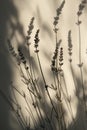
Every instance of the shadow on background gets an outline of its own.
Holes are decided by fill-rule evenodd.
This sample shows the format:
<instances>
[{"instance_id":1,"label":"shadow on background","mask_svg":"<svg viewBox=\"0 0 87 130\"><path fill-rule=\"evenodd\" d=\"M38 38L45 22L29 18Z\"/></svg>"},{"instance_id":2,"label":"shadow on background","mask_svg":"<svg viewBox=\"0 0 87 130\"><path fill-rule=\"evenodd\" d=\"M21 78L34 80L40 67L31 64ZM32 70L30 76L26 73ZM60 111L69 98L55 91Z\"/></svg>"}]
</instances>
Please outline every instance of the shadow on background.
<instances>
[{"instance_id":1,"label":"shadow on background","mask_svg":"<svg viewBox=\"0 0 87 130\"><path fill-rule=\"evenodd\" d=\"M11 37L9 38L12 38L16 30L18 31L20 35L24 36L23 31L22 25L20 23L17 10L15 6L14 5L12 0L0 0L0 90L4 92L7 97L8 97L10 93L9 89L9 85L12 79L12 65L11 67L10 62L6 46L7 42L6 42L8 35L10 29L13 31L10 34ZM10 117L9 111L9 107L7 103L6 103L4 99L1 95L1 92L0 95L0 130L11 130L15 129L16 130L16 126L13 128L11 128L11 124L9 122L9 115ZM8 30L7 28L7 23L9 23L10 27ZM11 20L11 16L15 21L15 23Z\"/></svg>"},{"instance_id":2,"label":"shadow on background","mask_svg":"<svg viewBox=\"0 0 87 130\"><path fill-rule=\"evenodd\" d=\"M76 88L75 95L77 99L78 103L77 104L76 111L76 115L74 121L75 122L73 122L69 125L68 130L86 130L87 128L87 113L86 111L85 113L84 106L83 95L83 91L81 83L80 74L78 77L75 75L75 71L76 70L72 69L72 74L74 82L75 88ZM86 85L84 82L85 94L85 101L87 101L86 89ZM87 112L87 107L86 106L86 110ZM72 99L75 100L75 98Z\"/></svg>"}]
</instances>

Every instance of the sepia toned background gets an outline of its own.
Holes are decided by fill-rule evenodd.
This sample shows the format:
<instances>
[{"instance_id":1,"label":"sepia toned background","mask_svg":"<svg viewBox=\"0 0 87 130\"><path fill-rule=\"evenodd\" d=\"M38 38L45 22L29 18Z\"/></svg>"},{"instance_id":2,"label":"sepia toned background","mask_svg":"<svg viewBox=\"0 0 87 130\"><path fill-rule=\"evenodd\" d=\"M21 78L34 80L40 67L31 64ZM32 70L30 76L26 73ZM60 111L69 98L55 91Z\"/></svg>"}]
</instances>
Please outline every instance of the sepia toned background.
<instances>
[{"instance_id":1,"label":"sepia toned background","mask_svg":"<svg viewBox=\"0 0 87 130\"><path fill-rule=\"evenodd\" d=\"M11 94L10 91L10 84L12 80L16 86L19 90L23 90L27 93L26 89L23 85L17 68L15 62L10 55L7 48L7 39L9 38L15 48L18 46L24 46L24 41L25 37L27 34L28 26L31 18L35 16L34 31L31 40L32 45L31 46L31 54L34 55L34 40L33 42L35 32L39 27L40 31L40 44L39 42L40 56L41 62L44 74L48 84L52 84L50 73L51 58L52 58L54 50L55 50L55 37L53 31L53 23L54 17L56 14L56 10L62 1L63 0L0 0L0 88L7 96ZM78 130L82 130L85 118L84 119L84 115L82 115L82 120L80 117L81 111L79 108L79 103L75 95L75 89L71 72L68 59L69 59L67 51L68 49L68 30L72 30L73 55L72 57L73 61L72 63L73 65L74 76L75 76L79 85L77 93L80 99L81 91L82 91L80 86L80 74L78 66L79 62L78 57L79 53L78 52L78 30L76 25L77 19L77 15L76 15L78 8L78 7L80 0L66 0L66 2L61 15L59 22L59 26L58 39L62 39L62 45L64 49L64 65L63 67L66 83L68 87L68 92L72 99L71 101L74 115L74 117L78 119L79 118L78 122L76 124L76 129ZM21 130L20 126L17 121L15 115L9 110L9 106L8 105L2 97L3 96L0 96L0 130ZM82 45L82 61L84 65L83 68L85 89L86 91L87 83L87 56L86 52L87 44L87 5L84 11L83 10L83 14L81 17L82 23L81 27ZM27 114L24 109L25 104L21 97L17 95L18 100L22 106L23 112L25 115ZM67 125L68 125L68 129L71 130L71 122L72 122L69 116L70 115L66 115ZM36 73L38 73L37 68L36 62L33 64L36 69ZM54 99L54 95L51 91L51 95ZM47 100L45 101L49 104ZM26 52L26 50L23 51Z\"/></svg>"}]
</instances>

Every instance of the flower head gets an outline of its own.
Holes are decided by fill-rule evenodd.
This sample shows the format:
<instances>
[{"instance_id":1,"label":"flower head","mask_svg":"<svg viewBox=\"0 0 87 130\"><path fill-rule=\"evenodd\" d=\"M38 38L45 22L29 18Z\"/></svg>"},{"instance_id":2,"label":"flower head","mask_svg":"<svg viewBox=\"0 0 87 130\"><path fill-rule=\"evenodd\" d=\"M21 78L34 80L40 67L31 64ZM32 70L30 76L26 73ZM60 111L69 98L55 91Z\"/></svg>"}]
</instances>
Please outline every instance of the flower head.
<instances>
[{"instance_id":1,"label":"flower head","mask_svg":"<svg viewBox=\"0 0 87 130\"><path fill-rule=\"evenodd\" d=\"M61 46L60 50L59 63L60 66L64 65L63 64L63 48Z\"/></svg>"},{"instance_id":2,"label":"flower head","mask_svg":"<svg viewBox=\"0 0 87 130\"><path fill-rule=\"evenodd\" d=\"M58 43L57 42L56 46L53 57L51 63L51 67L52 71L56 71L57 73L56 62L58 54L58 52L60 45L62 41L61 38Z\"/></svg>"},{"instance_id":3,"label":"flower head","mask_svg":"<svg viewBox=\"0 0 87 130\"><path fill-rule=\"evenodd\" d=\"M9 50L12 55L16 60L19 66L20 62L20 59L18 55L15 51L14 47L12 45L10 40L8 39L7 41Z\"/></svg>"},{"instance_id":4,"label":"flower head","mask_svg":"<svg viewBox=\"0 0 87 130\"><path fill-rule=\"evenodd\" d=\"M54 17L54 21L53 24L55 27L58 23L59 17L61 13L65 3L65 0L63 0L63 1L60 6L61 7L57 8L56 13L56 17Z\"/></svg>"},{"instance_id":5,"label":"flower head","mask_svg":"<svg viewBox=\"0 0 87 130\"><path fill-rule=\"evenodd\" d=\"M38 29L35 35L34 42L35 42L34 46L35 48L35 52L38 53L39 52L38 48L38 44L40 40L39 38L39 34L40 30Z\"/></svg>"},{"instance_id":6,"label":"flower head","mask_svg":"<svg viewBox=\"0 0 87 130\"><path fill-rule=\"evenodd\" d=\"M73 48L71 37L71 30L69 30L68 35L68 53L70 57L69 61L71 62L72 61L71 57L72 53L72 46Z\"/></svg>"},{"instance_id":7,"label":"flower head","mask_svg":"<svg viewBox=\"0 0 87 130\"><path fill-rule=\"evenodd\" d=\"M82 11L84 10L85 6L86 2L87 4L86 0L82 0L82 1L79 5L77 14L78 16L78 17L82 15Z\"/></svg>"},{"instance_id":8,"label":"flower head","mask_svg":"<svg viewBox=\"0 0 87 130\"><path fill-rule=\"evenodd\" d=\"M26 65L26 60L23 53L22 52L20 48L18 48L18 51L21 62Z\"/></svg>"},{"instance_id":9,"label":"flower head","mask_svg":"<svg viewBox=\"0 0 87 130\"><path fill-rule=\"evenodd\" d=\"M28 40L30 40L32 31L34 27L33 22L34 24L34 19L36 18L32 17L29 25L28 28L26 39L28 47L30 45L30 41Z\"/></svg>"}]
</instances>

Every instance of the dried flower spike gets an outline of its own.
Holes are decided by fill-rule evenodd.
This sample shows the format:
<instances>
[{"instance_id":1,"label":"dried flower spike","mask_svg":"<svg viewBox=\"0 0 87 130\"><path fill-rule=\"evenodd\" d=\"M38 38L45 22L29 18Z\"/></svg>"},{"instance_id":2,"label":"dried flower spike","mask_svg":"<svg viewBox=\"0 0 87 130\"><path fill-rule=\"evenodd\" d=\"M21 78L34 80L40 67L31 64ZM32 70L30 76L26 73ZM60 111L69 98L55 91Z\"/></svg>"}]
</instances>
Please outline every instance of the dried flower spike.
<instances>
[{"instance_id":1,"label":"dried flower spike","mask_svg":"<svg viewBox=\"0 0 87 130\"><path fill-rule=\"evenodd\" d=\"M86 4L87 2L86 0L83 0L82 3L82 4Z\"/></svg>"},{"instance_id":2,"label":"dried flower spike","mask_svg":"<svg viewBox=\"0 0 87 130\"><path fill-rule=\"evenodd\" d=\"M18 55L15 51L14 48L11 43L9 39L6 41L8 42L8 46L9 50L12 55L16 60L19 66L20 62L20 59Z\"/></svg>"},{"instance_id":3,"label":"dried flower spike","mask_svg":"<svg viewBox=\"0 0 87 130\"><path fill-rule=\"evenodd\" d=\"M28 47L30 44L31 44L29 40L30 40L32 31L34 27L33 22L34 24L34 19L36 18L32 17L29 25L28 28L26 39Z\"/></svg>"},{"instance_id":4,"label":"dried flower spike","mask_svg":"<svg viewBox=\"0 0 87 130\"><path fill-rule=\"evenodd\" d=\"M28 27L29 30L27 32L28 36L31 34L34 27L33 23L34 21L34 17L32 17L30 23Z\"/></svg>"},{"instance_id":5,"label":"dried flower spike","mask_svg":"<svg viewBox=\"0 0 87 130\"><path fill-rule=\"evenodd\" d=\"M78 11L77 14L79 18L82 14L83 9L85 8L85 4L87 3L86 0L83 0L80 4L78 8Z\"/></svg>"},{"instance_id":6,"label":"dried flower spike","mask_svg":"<svg viewBox=\"0 0 87 130\"><path fill-rule=\"evenodd\" d=\"M20 48L18 48L18 51L20 59L23 64L26 64L26 60Z\"/></svg>"},{"instance_id":7,"label":"dried flower spike","mask_svg":"<svg viewBox=\"0 0 87 130\"><path fill-rule=\"evenodd\" d=\"M41 30L38 29L35 35L34 42L35 42L34 46L35 48L35 52L38 53L39 52L38 48L38 44L40 40L38 34L39 36L39 31Z\"/></svg>"},{"instance_id":8,"label":"dried flower spike","mask_svg":"<svg viewBox=\"0 0 87 130\"><path fill-rule=\"evenodd\" d=\"M53 24L55 27L58 23L59 17L61 13L65 3L65 0L61 3L60 7L56 10L57 15L56 13L56 17L54 17L54 21Z\"/></svg>"},{"instance_id":9,"label":"dried flower spike","mask_svg":"<svg viewBox=\"0 0 87 130\"><path fill-rule=\"evenodd\" d=\"M68 35L68 53L70 57L69 61L72 62L71 56L72 54L72 47L73 47L71 39L71 30L69 30Z\"/></svg>"},{"instance_id":10,"label":"dried flower spike","mask_svg":"<svg viewBox=\"0 0 87 130\"><path fill-rule=\"evenodd\" d=\"M9 50L14 57L18 56L17 55L14 49L14 48L11 43L9 39L7 40L8 44Z\"/></svg>"},{"instance_id":11,"label":"dried flower spike","mask_svg":"<svg viewBox=\"0 0 87 130\"><path fill-rule=\"evenodd\" d=\"M56 47L53 58L54 59L56 60L57 59L58 51L60 45L62 41L61 38L58 43L57 42Z\"/></svg>"},{"instance_id":12,"label":"dried flower spike","mask_svg":"<svg viewBox=\"0 0 87 130\"><path fill-rule=\"evenodd\" d=\"M58 43L56 45L55 51L52 59L51 66L51 70L57 72L57 67L56 69L55 63L57 59L58 54L58 50L62 41L61 38Z\"/></svg>"},{"instance_id":13,"label":"dried flower spike","mask_svg":"<svg viewBox=\"0 0 87 130\"><path fill-rule=\"evenodd\" d=\"M59 62L60 68L63 64L63 48L61 46L60 51Z\"/></svg>"},{"instance_id":14,"label":"dried flower spike","mask_svg":"<svg viewBox=\"0 0 87 130\"><path fill-rule=\"evenodd\" d=\"M61 4L59 8L55 11L57 11L57 16L59 16L60 15L65 3L65 0L61 3Z\"/></svg>"}]
</instances>

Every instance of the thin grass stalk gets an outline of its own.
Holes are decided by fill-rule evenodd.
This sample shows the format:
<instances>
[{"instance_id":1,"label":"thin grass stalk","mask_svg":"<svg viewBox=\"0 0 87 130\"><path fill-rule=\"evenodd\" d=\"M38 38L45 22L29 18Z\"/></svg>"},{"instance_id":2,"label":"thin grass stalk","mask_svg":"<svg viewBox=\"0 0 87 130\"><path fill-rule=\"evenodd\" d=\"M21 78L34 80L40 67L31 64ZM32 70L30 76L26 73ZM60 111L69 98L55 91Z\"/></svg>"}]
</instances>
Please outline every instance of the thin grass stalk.
<instances>
[{"instance_id":1,"label":"thin grass stalk","mask_svg":"<svg viewBox=\"0 0 87 130\"><path fill-rule=\"evenodd\" d=\"M70 113L70 117L71 115L71 113L69 105L67 101L67 97L66 94L65 94L63 89L61 85L61 90L65 101L68 109ZM72 117L71 116L71 118L72 118Z\"/></svg>"},{"instance_id":2,"label":"thin grass stalk","mask_svg":"<svg viewBox=\"0 0 87 130\"><path fill-rule=\"evenodd\" d=\"M31 52L30 52L30 44L31 44L30 39L31 39L31 35L34 28L34 25L33 24L34 24L34 20L36 19L33 17L31 18L30 23L29 22L28 31L27 31L26 42L27 42L26 44L27 44L27 48L28 48L28 58L30 59L28 61L29 62L29 67L30 67L30 74L33 79L32 64L31 64L32 62L31 62ZM30 60L30 61L29 61Z\"/></svg>"},{"instance_id":3,"label":"thin grass stalk","mask_svg":"<svg viewBox=\"0 0 87 130\"><path fill-rule=\"evenodd\" d=\"M76 83L73 72L72 63L70 61L70 67L72 75L73 81L75 88L75 89L77 93L77 89L76 85L77 87Z\"/></svg>"},{"instance_id":4,"label":"thin grass stalk","mask_svg":"<svg viewBox=\"0 0 87 130\"><path fill-rule=\"evenodd\" d=\"M23 114L21 108L20 111L21 117L26 127L26 121Z\"/></svg>"},{"instance_id":5,"label":"thin grass stalk","mask_svg":"<svg viewBox=\"0 0 87 130\"><path fill-rule=\"evenodd\" d=\"M45 85L46 85L46 82L44 76L41 65L38 53L36 53L39 65L42 77Z\"/></svg>"},{"instance_id":6,"label":"thin grass stalk","mask_svg":"<svg viewBox=\"0 0 87 130\"><path fill-rule=\"evenodd\" d=\"M57 72L57 74L56 74L56 80L55 77L54 77L54 82L57 88L56 92L57 91L57 96L58 98L57 99L58 99L58 103L59 104L57 109L58 110L59 116L60 116L59 118L59 130L61 130L64 127L62 126L62 122L60 117L61 117L61 111L62 111L61 104L60 104L60 100L61 100L60 80L59 80L59 72ZM60 59L58 58L58 49L59 47L58 47L59 45L58 45L58 41L57 41L57 29L56 26L54 26L55 29L54 30L56 30L56 31L54 31L55 32L55 39L56 39L56 49L55 49L54 57L53 58L55 63L55 67L57 70L58 71L59 68L59 66L58 66L58 60ZM53 74L54 74L54 71L53 71ZM60 45L60 42L59 42ZM61 40L60 40L61 41ZM54 65L54 64L53 64ZM55 76L55 75L54 76Z\"/></svg>"},{"instance_id":7,"label":"thin grass stalk","mask_svg":"<svg viewBox=\"0 0 87 130\"><path fill-rule=\"evenodd\" d=\"M43 78L44 84L46 88L45 88L48 96L50 100L52 106L57 116L57 120L59 124L59 116L55 107L52 100L48 90L48 85L47 87L46 83L42 69L39 57L38 53L37 52L37 57L40 69L42 77Z\"/></svg>"},{"instance_id":8,"label":"thin grass stalk","mask_svg":"<svg viewBox=\"0 0 87 130\"><path fill-rule=\"evenodd\" d=\"M38 92L38 91L35 83L33 79L32 78L32 77L29 72L26 68L25 66L25 68L28 78L30 78L34 88L36 91L37 94Z\"/></svg>"},{"instance_id":9,"label":"thin grass stalk","mask_svg":"<svg viewBox=\"0 0 87 130\"><path fill-rule=\"evenodd\" d=\"M25 130L25 125L24 127L23 123L21 119L20 120L18 115L17 118L17 119L19 123L22 127L24 130Z\"/></svg>"},{"instance_id":10,"label":"thin grass stalk","mask_svg":"<svg viewBox=\"0 0 87 130\"><path fill-rule=\"evenodd\" d=\"M61 129L64 129L62 128L66 129L66 125L64 117L64 116L63 112L64 114L62 106L61 92L61 85L62 87L61 82L61 72L57 74L57 81L59 92L59 96L58 94L59 98L58 101L59 99L59 107L60 119ZM58 67L61 71L62 69L59 61L59 65ZM60 57L59 59L56 59L60 61ZM62 57L63 59L63 55L62 53ZM57 43L56 42L56 44L57 44ZM57 62L57 64L58 64L58 63ZM62 64L63 66L63 63ZM62 115L62 116L61 117L61 115ZM62 123L62 121L63 121L63 122Z\"/></svg>"},{"instance_id":11,"label":"thin grass stalk","mask_svg":"<svg viewBox=\"0 0 87 130\"><path fill-rule=\"evenodd\" d=\"M68 109L71 117L72 119L73 120L72 116L73 117L71 113L72 113L70 105L68 101L67 100L68 95L66 98L66 95L63 90L62 85L60 83L61 91L63 93L64 99L66 103ZM66 127L66 122L65 125Z\"/></svg>"},{"instance_id":12,"label":"thin grass stalk","mask_svg":"<svg viewBox=\"0 0 87 130\"><path fill-rule=\"evenodd\" d=\"M25 123L23 119L19 113L18 109L17 111L15 110L14 112L16 113L18 121L20 122L24 129L26 127Z\"/></svg>"},{"instance_id":13,"label":"thin grass stalk","mask_svg":"<svg viewBox=\"0 0 87 130\"><path fill-rule=\"evenodd\" d=\"M53 127L51 123L52 119L48 117L48 114L45 110L44 114L45 113L47 123L49 123L50 129L53 130ZM53 123L54 127L56 126L54 125Z\"/></svg>"},{"instance_id":14,"label":"thin grass stalk","mask_svg":"<svg viewBox=\"0 0 87 130\"><path fill-rule=\"evenodd\" d=\"M59 96L61 99L61 93L59 83L60 82L59 79L59 74L57 74L57 83L58 89L57 87ZM56 63L56 67L58 70L58 53L57 56ZM55 34L56 42L56 47L57 45L57 41L58 43L57 36L57 31Z\"/></svg>"},{"instance_id":15,"label":"thin grass stalk","mask_svg":"<svg viewBox=\"0 0 87 130\"><path fill-rule=\"evenodd\" d=\"M37 98L39 98L35 96L37 95L34 94L36 102L37 102L37 108L36 110L36 108L35 107L36 111L37 111L37 110L38 109L40 115L43 121L44 121L43 117L40 110L38 103L36 99ZM49 119L46 113L45 114L45 116L47 117L48 121ZM39 118L40 119L39 115L37 114ZM39 101L40 101L40 100L39 99ZM37 113L38 113L38 112L37 112Z\"/></svg>"},{"instance_id":16,"label":"thin grass stalk","mask_svg":"<svg viewBox=\"0 0 87 130\"><path fill-rule=\"evenodd\" d=\"M38 47L39 37L38 39L39 30L39 28L36 33L34 41L35 41L35 46L34 44L35 48L35 51L37 58L40 70L44 84L46 86L44 86L46 90L48 96L51 104L52 105L54 110L57 117L57 121L59 122L59 118L58 120L59 117L56 109L51 98L50 94L48 90L48 85L46 83L44 75L42 69L39 57L38 52L39 52Z\"/></svg>"},{"instance_id":17,"label":"thin grass stalk","mask_svg":"<svg viewBox=\"0 0 87 130\"><path fill-rule=\"evenodd\" d=\"M31 84L31 81L30 84L32 88L32 84L33 83L33 85L36 91L37 94L38 92L38 91L34 82L29 72L26 68L26 65L25 68L27 75L29 81L30 78L32 82ZM33 101L33 98L31 94L31 93L36 97L37 97L32 90L29 89L28 84L27 84L24 82L27 86L28 89L30 93L31 98ZM21 65L19 65L20 69L20 70L22 73L24 77L24 74L22 70Z\"/></svg>"},{"instance_id":18,"label":"thin grass stalk","mask_svg":"<svg viewBox=\"0 0 87 130\"><path fill-rule=\"evenodd\" d=\"M57 45L58 40L57 35L59 33L55 32L55 35L56 47ZM57 53L56 64L56 68L58 68L58 55ZM56 27L55 26L55 28L56 28Z\"/></svg>"},{"instance_id":19,"label":"thin grass stalk","mask_svg":"<svg viewBox=\"0 0 87 130\"><path fill-rule=\"evenodd\" d=\"M37 80L36 82L36 77L35 72L33 67L32 69L34 80L34 81L39 92L39 93L43 93L42 92L39 85L38 84Z\"/></svg>"},{"instance_id":20,"label":"thin grass stalk","mask_svg":"<svg viewBox=\"0 0 87 130\"><path fill-rule=\"evenodd\" d=\"M17 105L18 103L18 102L16 98L15 93L13 89L13 88L17 89L13 86L12 82L10 86L11 89L13 94L12 94L16 102Z\"/></svg>"},{"instance_id":21,"label":"thin grass stalk","mask_svg":"<svg viewBox=\"0 0 87 130\"><path fill-rule=\"evenodd\" d=\"M43 117L40 110L39 105L38 105L37 99L35 98L36 101L37 103L37 106L41 119L43 120ZM36 92L38 94L38 92L36 86L34 82L33 79L32 79L33 85L34 85ZM31 93L30 93L31 97L32 97ZM30 75L29 72L28 73ZM35 94L34 94L35 97ZM32 78L32 77L31 77ZM33 100L33 99L32 100Z\"/></svg>"},{"instance_id":22,"label":"thin grass stalk","mask_svg":"<svg viewBox=\"0 0 87 130\"><path fill-rule=\"evenodd\" d=\"M61 130L62 126L61 119L61 110L62 112L61 108L62 110L61 105L60 99L61 101L61 95L59 83L60 81L59 82L59 77L57 77L58 87L58 91L57 92L58 96L57 101L58 99L58 110L59 116L59 120L60 124L59 122L60 126L60 130ZM58 94L58 92L59 92L59 93Z\"/></svg>"},{"instance_id":23,"label":"thin grass stalk","mask_svg":"<svg viewBox=\"0 0 87 130\"><path fill-rule=\"evenodd\" d=\"M40 110L39 106L37 101L36 96L35 94L32 95L36 98L33 99L30 89L28 89L30 93L31 98L34 104L34 100L34 99L37 103L37 105L38 106L34 107L35 110L37 114L37 116L40 116L39 118L41 118L44 122L43 117ZM38 92L35 84L33 80L33 79L32 79L36 92L37 94ZM28 71L28 73L30 77L30 73ZM37 111L38 108L38 113ZM37 109L35 108L37 107ZM39 111L39 115L38 114ZM27 71L27 70L26 69L26 71ZM31 76L31 78L32 78L32 77ZM31 83L31 85L32 85L32 84Z\"/></svg>"},{"instance_id":24,"label":"thin grass stalk","mask_svg":"<svg viewBox=\"0 0 87 130\"><path fill-rule=\"evenodd\" d=\"M63 112L61 101L62 101L61 96L61 74L60 76L59 71L56 77L57 79L57 92L59 99L58 98L59 102L58 100L59 103L59 107L58 105L59 109L60 118L62 114ZM60 119L60 129L63 129L63 125L64 124L65 127L65 123L64 116L63 114L63 123L62 125L62 119L61 117ZM59 60L58 55L60 54L57 54L56 63L56 68L58 69L59 68L58 63ZM56 37L56 44L57 46L57 41L58 43L57 38L57 32L55 33ZM61 71L61 67L60 65L60 69Z\"/></svg>"},{"instance_id":25,"label":"thin grass stalk","mask_svg":"<svg viewBox=\"0 0 87 130\"><path fill-rule=\"evenodd\" d=\"M17 108L18 106L18 102L16 98L15 93L13 89L14 87L16 90L17 92L17 90L11 83L11 87L13 94L14 98L16 102ZM26 122L23 114L21 110L20 108L20 110L21 118L24 123L25 125L26 123ZM18 92L20 93L19 90Z\"/></svg>"},{"instance_id":26,"label":"thin grass stalk","mask_svg":"<svg viewBox=\"0 0 87 130\"><path fill-rule=\"evenodd\" d=\"M60 101L61 99L60 106L60 110L62 115L63 121L63 128L66 130L66 125L64 116L63 112L64 114L62 103L61 94L60 97ZM60 95L62 91L61 90L61 85L62 87L61 82L61 74L60 77L60 82L59 80L60 84ZM60 69L61 69L61 68L60 67Z\"/></svg>"},{"instance_id":27,"label":"thin grass stalk","mask_svg":"<svg viewBox=\"0 0 87 130\"><path fill-rule=\"evenodd\" d=\"M55 73L55 72L53 70L53 75L54 85L57 90L56 78Z\"/></svg>"},{"instance_id":28,"label":"thin grass stalk","mask_svg":"<svg viewBox=\"0 0 87 130\"><path fill-rule=\"evenodd\" d=\"M41 125L41 119L39 113L38 114L37 108L35 108L36 110L37 115L40 123Z\"/></svg>"},{"instance_id":29,"label":"thin grass stalk","mask_svg":"<svg viewBox=\"0 0 87 130\"><path fill-rule=\"evenodd\" d=\"M29 109L33 119L34 122L35 120L35 119L33 115L32 111L26 99L23 95L22 93L21 95L21 92L13 86L12 87L24 98L27 105Z\"/></svg>"},{"instance_id":30,"label":"thin grass stalk","mask_svg":"<svg viewBox=\"0 0 87 130\"><path fill-rule=\"evenodd\" d=\"M31 115L33 119L34 122L34 117L31 109L27 101L26 103L30 111ZM13 86L14 89L25 99L24 97L22 93L21 95L21 92ZM26 101L27 100L25 100L25 101Z\"/></svg>"},{"instance_id":31,"label":"thin grass stalk","mask_svg":"<svg viewBox=\"0 0 87 130\"><path fill-rule=\"evenodd\" d=\"M39 113L42 120L45 121L43 120L43 117L41 113L41 112L36 98L35 99L37 103L37 108L38 108ZM37 94L38 94L38 92L35 83L34 83L33 79L32 79L33 85L34 85ZM30 77L29 71L28 73ZM26 70L27 71L27 70ZM31 78L32 78L32 77ZM30 93L31 94L31 93ZM31 95L32 96L32 95Z\"/></svg>"},{"instance_id":32,"label":"thin grass stalk","mask_svg":"<svg viewBox=\"0 0 87 130\"><path fill-rule=\"evenodd\" d=\"M41 118L44 123L44 126L45 124L41 111L38 104L37 100L36 99L37 104L37 108Z\"/></svg>"},{"instance_id":33,"label":"thin grass stalk","mask_svg":"<svg viewBox=\"0 0 87 130\"><path fill-rule=\"evenodd\" d=\"M60 88L59 88L59 75L57 74L56 78L57 77L57 86L55 81L56 80L54 76L54 82L57 88L57 92L59 96L62 94L60 93ZM57 38L57 35L58 33L57 32L58 32L58 28L54 25L54 30L57 30L53 32L55 33L55 42L56 42L56 48L58 43L58 38ZM56 59L55 60L56 60L56 68L58 70L58 52L56 52L57 53ZM53 71L53 75L55 76ZM58 48L57 49L58 49ZM58 50L57 50L58 51Z\"/></svg>"},{"instance_id":34,"label":"thin grass stalk","mask_svg":"<svg viewBox=\"0 0 87 130\"><path fill-rule=\"evenodd\" d=\"M70 113L73 121L74 123L74 118L72 108L70 100L70 97L68 93L67 86L65 81L65 77L63 75L63 79L65 86L66 93L67 95L68 101L70 108Z\"/></svg>"},{"instance_id":35,"label":"thin grass stalk","mask_svg":"<svg viewBox=\"0 0 87 130\"><path fill-rule=\"evenodd\" d=\"M62 92L61 94L62 91L60 89L60 96L58 100L59 104L59 108L60 118L61 126L61 130L66 129L66 125L64 116L63 112L64 113L62 105L62 101L61 96ZM62 88L61 81L61 75L60 78L59 85L62 90L61 86ZM63 120L63 124L62 122ZM59 79L58 78L58 80L59 80Z\"/></svg>"},{"instance_id":36,"label":"thin grass stalk","mask_svg":"<svg viewBox=\"0 0 87 130\"><path fill-rule=\"evenodd\" d=\"M51 114L50 115L50 119L52 123L54 128L56 129L55 123L51 120L54 120L52 119L53 115L53 110L54 110L52 106Z\"/></svg>"},{"instance_id":37,"label":"thin grass stalk","mask_svg":"<svg viewBox=\"0 0 87 130\"><path fill-rule=\"evenodd\" d=\"M26 98L24 98L27 105L32 115L34 124L35 124L35 128L37 125L37 121L36 121L31 109L29 103L28 105L28 100L27 102Z\"/></svg>"},{"instance_id":38,"label":"thin grass stalk","mask_svg":"<svg viewBox=\"0 0 87 130\"><path fill-rule=\"evenodd\" d=\"M62 112L62 108L61 104L62 106L61 101L62 101L61 96L61 92L60 88L61 86L61 82L59 78L60 78L59 75L58 73L56 77L57 79L57 94L58 98L57 98L59 106L58 104L58 110L60 123L60 130L62 130L63 127L62 124L63 126L61 116Z\"/></svg>"},{"instance_id":39,"label":"thin grass stalk","mask_svg":"<svg viewBox=\"0 0 87 130\"><path fill-rule=\"evenodd\" d=\"M32 115L30 111L28 111L30 110L26 108L26 110L29 114L30 115L33 122L34 127L36 128L37 125L35 123Z\"/></svg>"},{"instance_id":40,"label":"thin grass stalk","mask_svg":"<svg viewBox=\"0 0 87 130\"><path fill-rule=\"evenodd\" d=\"M19 123L22 127L24 130L25 130L26 127L24 123L21 118L15 110L15 112L16 116Z\"/></svg>"},{"instance_id":41,"label":"thin grass stalk","mask_svg":"<svg viewBox=\"0 0 87 130\"><path fill-rule=\"evenodd\" d=\"M25 125L21 118L20 116L19 118L19 116L15 110L12 104L8 98L7 96L6 98L6 96L2 90L0 88L0 94L6 102L10 107L11 109L14 113L15 114L18 121L20 125L23 129L25 129Z\"/></svg>"},{"instance_id":42,"label":"thin grass stalk","mask_svg":"<svg viewBox=\"0 0 87 130\"><path fill-rule=\"evenodd\" d=\"M31 55L30 50L30 46L28 46L28 54L30 61L29 62L30 70L30 74L33 79L33 77L32 67L31 60Z\"/></svg>"}]
</instances>

